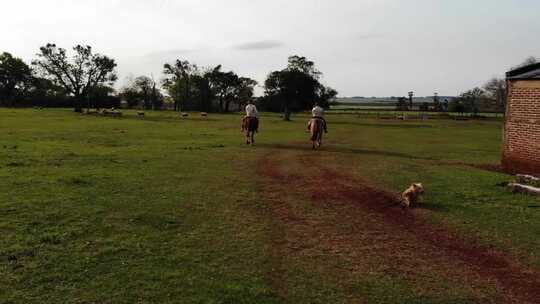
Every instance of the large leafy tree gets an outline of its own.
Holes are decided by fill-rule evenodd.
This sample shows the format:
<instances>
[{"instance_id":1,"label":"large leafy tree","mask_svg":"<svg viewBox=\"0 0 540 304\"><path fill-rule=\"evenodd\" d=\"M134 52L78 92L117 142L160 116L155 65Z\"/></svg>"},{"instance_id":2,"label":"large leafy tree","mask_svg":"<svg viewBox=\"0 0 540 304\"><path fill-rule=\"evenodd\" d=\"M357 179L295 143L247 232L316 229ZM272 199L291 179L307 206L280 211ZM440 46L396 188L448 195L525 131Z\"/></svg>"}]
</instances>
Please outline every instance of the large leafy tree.
<instances>
[{"instance_id":1,"label":"large leafy tree","mask_svg":"<svg viewBox=\"0 0 540 304\"><path fill-rule=\"evenodd\" d=\"M139 76L134 79L129 79L128 84L121 89L120 94L121 98L126 101L129 108L133 108L140 105L147 110L160 110L163 104L163 96L157 86L157 83L152 77L144 76Z\"/></svg>"},{"instance_id":2,"label":"large leafy tree","mask_svg":"<svg viewBox=\"0 0 540 304\"><path fill-rule=\"evenodd\" d=\"M457 101L457 102L461 102L462 105L471 112L476 115L478 115L480 102L486 98L486 96L485 92L480 88L476 87L472 89L462 93L459 97Z\"/></svg>"},{"instance_id":3,"label":"large leafy tree","mask_svg":"<svg viewBox=\"0 0 540 304\"><path fill-rule=\"evenodd\" d=\"M0 54L0 105L2 101L9 106L13 106L17 97L22 95L27 88L31 85L33 77L31 68L21 59L13 56L9 53L5 52Z\"/></svg>"},{"instance_id":4,"label":"large leafy tree","mask_svg":"<svg viewBox=\"0 0 540 304\"><path fill-rule=\"evenodd\" d=\"M317 103L324 107L329 107L329 101L337 96L337 91L321 84L319 80L322 74L321 72L317 70L313 61L308 60L304 57L296 56L291 56L288 60L288 64L286 68L280 71L274 71L269 74L265 82L265 96L266 102L272 104L266 107L271 109L276 107L275 104L279 103L281 112L283 110L285 120L290 120L291 113L308 109Z\"/></svg>"},{"instance_id":5,"label":"large leafy tree","mask_svg":"<svg viewBox=\"0 0 540 304\"><path fill-rule=\"evenodd\" d=\"M164 64L164 73L166 77L163 84L165 88L174 101L174 107L175 111L182 111L184 108L187 102L189 102L192 96L192 92L194 85L194 78L200 73L197 65L189 63L189 61L183 60L178 60L173 64Z\"/></svg>"},{"instance_id":6,"label":"large leafy tree","mask_svg":"<svg viewBox=\"0 0 540 304\"><path fill-rule=\"evenodd\" d=\"M213 90L216 95L219 102L219 108L221 112L228 112L231 103L235 97L235 91L239 84L239 79L238 75L231 71L227 72L221 71L221 66L217 66L208 76Z\"/></svg>"},{"instance_id":7,"label":"large leafy tree","mask_svg":"<svg viewBox=\"0 0 540 304\"><path fill-rule=\"evenodd\" d=\"M249 101L253 99L255 86L257 86L257 81L247 77L240 77L239 80L236 92L236 96L235 97L240 111L243 105L244 107Z\"/></svg>"},{"instance_id":8,"label":"large leafy tree","mask_svg":"<svg viewBox=\"0 0 540 304\"><path fill-rule=\"evenodd\" d=\"M485 91L488 97L495 101L500 111L506 109L507 95L507 90L506 79L492 78L485 84L483 88Z\"/></svg>"},{"instance_id":9,"label":"large leafy tree","mask_svg":"<svg viewBox=\"0 0 540 304\"><path fill-rule=\"evenodd\" d=\"M67 92L75 97L75 111L81 112L84 99L88 97L92 89L105 84L111 84L117 80L115 69L117 65L114 60L104 55L98 54L94 54L91 47L78 45L73 48L75 54L70 58L65 49L57 47L55 44L48 44L40 48L40 52L37 54L38 58L32 64L39 68L45 77L53 81L64 88Z\"/></svg>"},{"instance_id":10,"label":"large leafy tree","mask_svg":"<svg viewBox=\"0 0 540 304\"><path fill-rule=\"evenodd\" d=\"M151 109L152 107L152 90L154 86L154 82L150 77L146 76L140 76L135 79L135 84L136 88L138 88L142 96L144 109Z\"/></svg>"},{"instance_id":11,"label":"large leafy tree","mask_svg":"<svg viewBox=\"0 0 540 304\"><path fill-rule=\"evenodd\" d=\"M89 109L90 107L99 109L102 108L115 108L120 106L121 100L117 95L112 87L105 85L98 85L91 88L88 93L88 101L87 105Z\"/></svg>"},{"instance_id":12,"label":"large leafy tree","mask_svg":"<svg viewBox=\"0 0 540 304\"><path fill-rule=\"evenodd\" d=\"M208 68L202 73L197 74L193 79L193 83L195 90L195 101L198 106L198 109L205 112L208 112L212 110L212 103L215 98L215 91L213 85L211 81L211 76L217 68L219 70L221 66L218 66L214 68Z\"/></svg>"},{"instance_id":13,"label":"large leafy tree","mask_svg":"<svg viewBox=\"0 0 540 304\"><path fill-rule=\"evenodd\" d=\"M164 87L175 102L175 110L192 110L197 109L203 111L208 111L212 110L214 101L217 101L217 109L222 112L229 112L234 104L241 105L247 103L248 99L252 98L254 89L257 82L247 77L240 77L232 71L224 72L221 65L213 67L201 69L196 65L184 60L177 60L175 64L164 64L164 73L166 77L164 81Z\"/></svg>"},{"instance_id":14,"label":"large leafy tree","mask_svg":"<svg viewBox=\"0 0 540 304\"><path fill-rule=\"evenodd\" d=\"M71 101L62 87L57 85L53 82L48 79L39 77L33 77L30 85L24 96L30 105L46 107L66 107L71 106Z\"/></svg>"}]
</instances>

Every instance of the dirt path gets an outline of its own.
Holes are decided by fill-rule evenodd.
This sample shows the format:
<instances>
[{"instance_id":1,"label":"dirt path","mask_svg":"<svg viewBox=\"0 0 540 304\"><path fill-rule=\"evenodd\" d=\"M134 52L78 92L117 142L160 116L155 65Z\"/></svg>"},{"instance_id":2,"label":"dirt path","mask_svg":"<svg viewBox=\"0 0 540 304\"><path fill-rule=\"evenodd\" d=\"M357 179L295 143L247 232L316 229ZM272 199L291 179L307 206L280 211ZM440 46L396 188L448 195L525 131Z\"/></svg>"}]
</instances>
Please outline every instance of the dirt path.
<instances>
[{"instance_id":1,"label":"dirt path","mask_svg":"<svg viewBox=\"0 0 540 304\"><path fill-rule=\"evenodd\" d=\"M338 263L316 266L326 273L334 273L345 285L348 279L363 273L383 273L410 282L417 294L436 295L448 293L447 286L441 282L450 282L466 292L474 303L540 303L540 275L537 269L529 269L507 254L469 242L445 228L429 223L426 216L417 211L404 211L395 204L395 194L376 189L364 180L336 171L321 164L316 153L278 151L269 155L261 161L258 172L266 181L262 187L265 198L271 203L271 209L277 223L274 237L276 257L301 262L307 259L334 261ZM274 280L280 293L287 298L285 269L277 270ZM361 295L355 295L352 290L349 295L351 302L362 302Z\"/></svg>"}]
</instances>

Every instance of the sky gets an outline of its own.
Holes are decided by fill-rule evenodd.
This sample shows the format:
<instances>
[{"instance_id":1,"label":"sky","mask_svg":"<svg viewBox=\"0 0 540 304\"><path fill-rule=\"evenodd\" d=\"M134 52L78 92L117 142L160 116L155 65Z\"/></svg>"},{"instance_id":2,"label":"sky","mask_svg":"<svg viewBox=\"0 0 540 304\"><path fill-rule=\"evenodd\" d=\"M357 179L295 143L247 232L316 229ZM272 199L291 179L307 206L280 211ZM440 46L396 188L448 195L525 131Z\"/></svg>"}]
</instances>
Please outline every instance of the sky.
<instances>
[{"instance_id":1,"label":"sky","mask_svg":"<svg viewBox=\"0 0 540 304\"><path fill-rule=\"evenodd\" d=\"M129 77L147 75L161 80L163 64L178 59L187 60L202 67L222 64L224 70L233 70L239 75L254 78L262 84L270 71L284 69L289 55L300 55L314 61L323 75L322 82L336 89L340 96L402 96L413 90L417 96L429 96L436 92L442 95L456 95L470 88L483 85L489 78L496 76L502 77L507 70L530 56L540 57L540 1L536 0L287 0L87 0L19 0L15 1L2 1L0 15L0 52L6 51L29 62L34 58L40 47L50 42L67 49L79 44L91 45L96 52L112 57L118 62L119 88Z\"/></svg>"}]
</instances>

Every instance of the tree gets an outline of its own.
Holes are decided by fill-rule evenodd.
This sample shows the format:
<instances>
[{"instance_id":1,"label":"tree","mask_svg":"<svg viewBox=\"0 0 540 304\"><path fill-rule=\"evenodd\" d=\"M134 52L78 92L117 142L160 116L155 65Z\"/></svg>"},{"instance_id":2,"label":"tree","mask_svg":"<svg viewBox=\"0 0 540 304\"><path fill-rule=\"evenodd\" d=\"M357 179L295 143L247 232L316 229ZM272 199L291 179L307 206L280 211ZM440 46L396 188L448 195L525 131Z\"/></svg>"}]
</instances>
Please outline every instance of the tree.
<instances>
[{"instance_id":1,"label":"tree","mask_svg":"<svg viewBox=\"0 0 540 304\"><path fill-rule=\"evenodd\" d=\"M407 98L405 97L399 97L396 106L396 110L399 111L408 111L409 108Z\"/></svg>"},{"instance_id":2,"label":"tree","mask_svg":"<svg viewBox=\"0 0 540 304\"><path fill-rule=\"evenodd\" d=\"M297 111L306 110L313 106L314 103L319 103L323 106L328 107L329 101L337 96L337 92L333 89L323 86L319 81L322 73L317 70L313 61L309 61L305 57L295 56L289 56L287 67L280 71L274 71L269 74L265 82L265 103L280 103L280 109L284 114L284 120L290 120L291 113ZM275 108L274 104L265 107L268 108Z\"/></svg>"},{"instance_id":3,"label":"tree","mask_svg":"<svg viewBox=\"0 0 540 304\"><path fill-rule=\"evenodd\" d=\"M163 95L157 87L157 83L152 77L152 84L150 100L151 104L153 110L161 110L163 106L164 102L164 98Z\"/></svg>"},{"instance_id":4,"label":"tree","mask_svg":"<svg viewBox=\"0 0 540 304\"><path fill-rule=\"evenodd\" d=\"M254 89L255 87L258 83L254 80L247 77L240 77L237 89L237 95L236 97L238 106L240 112L242 107L246 105L249 101L253 99L254 93Z\"/></svg>"},{"instance_id":5,"label":"tree","mask_svg":"<svg viewBox=\"0 0 540 304\"><path fill-rule=\"evenodd\" d=\"M281 71L275 71L270 74L265 82L265 94L272 100L279 100L281 103L281 110L283 113L284 120L290 120L291 113L294 112L308 109L316 99L316 93L318 81L307 74L298 70L288 70L286 69Z\"/></svg>"},{"instance_id":6,"label":"tree","mask_svg":"<svg viewBox=\"0 0 540 304\"><path fill-rule=\"evenodd\" d=\"M115 91L112 87L105 85L98 85L89 89L88 93L87 102L87 108L94 108L98 109L103 108L116 108L120 106L121 100L118 96L115 95Z\"/></svg>"},{"instance_id":7,"label":"tree","mask_svg":"<svg viewBox=\"0 0 540 304\"><path fill-rule=\"evenodd\" d=\"M309 61L306 57L301 57L297 55L293 55L288 58L288 64L287 69L290 71L297 71L309 75L313 78L317 80L319 80L319 79L322 74L322 73L315 68L315 65L313 61Z\"/></svg>"},{"instance_id":8,"label":"tree","mask_svg":"<svg viewBox=\"0 0 540 304\"><path fill-rule=\"evenodd\" d=\"M466 107L475 115L477 115L479 111L478 103L484 98L486 97L484 91L480 88L476 87L473 89L465 92L460 95L459 101Z\"/></svg>"},{"instance_id":9,"label":"tree","mask_svg":"<svg viewBox=\"0 0 540 304\"><path fill-rule=\"evenodd\" d=\"M127 102L129 108L134 108L141 105L143 109L150 110L158 110L162 108L164 98L157 86L157 82L153 78L146 76L139 76L134 79L130 79L127 85L122 89L120 94L121 98Z\"/></svg>"},{"instance_id":10,"label":"tree","mask_svg":"<svg viewBox=\"0 0 540 304\"><path fill-rule=\"evenodd\" d=\"M438 93L434 93L433 100L433 109L435 112L439 112L443 111L443 105L440 100Z\"/></svg>"},{"instance_id":11,"label":"tree","mask_svg":"<svg viewBox=\"0 0 540 304\"><path fill-rule=\"evenodd\" d=\"M512 70L527 66L533 64L538 63L538 59L537 58L533 56L529 56L521 63L520 64L513 67Z\"/></svg>"},{"instance_id":12,"label":"tree","mask_svg":"<svg viewBox=\"0 0 540 304\"><path fill-rule=\"evenodd\" d=\"M168 93L174 100L174 107L175 111L182 111L185 105L190 99L193 85L192 80L198 73L198 67L194 64L190 64L189 61L183 60L176 60L175 64L164 64L164 73L167 77L164 81L164 86Z\"/></svg>"},{"instance_id":13,"label":"tree","mask_svg":"<svg viewBox=\"0 0 540 304\"><path fill-rule=\"evenodd\" d=\"M3 100L7 106L14 106L15 100L14 100L18 95L22 95L23 93L31 83L33 78L31 69L22 59L14 57L9 53L5 52L0 54L0 103L1 105Z\"/></svg>"},{"instance_id":14,"label":"tree","mask_svg":"<svg viewBox=\"0 0 540 304\"><path fill-rule=\"evenodd\" d=\"M66 50L50 43L42 47L37 55L39 59L35 60L32 64L38 68L42 72L44 76L61 86L70 94L74 96L75 100L75 111L81 112L83 101L88 95L91 90L96 87L107 83L111 84L117 80L115 69L117 65L114 60L104 55L98 54L94 54L91 47L78 45L73 48L75 54L71 60L68 57Z\"/></svg>"},{"instance_id":15,"label":"tree","mask_svg":"<svg viewBox=\"0 0 540 304\"><path fill-rule=\"evenodd\" d=\"M245 104L253 95L253 89L257 83L252 79L245 77L240 77L232 71L224 72L221 65L213 67L199 69L196 64L192 64L187 61L177 60L175 65L164 64L164 72L167 77L164 81L164 86L168 93L175 101L175 109L180 110L198 110L209 112L212 108L213 101L217 100L217 107L220 112L229 112L233 104Z\"/></svg>"},{"instance_id":16,"label":"tree","mask_svg":"<svg viewBox=\"0 0 540 304\"><path fill-rule=\"evenodd\" d=\"M483 87L487 95L490 99L494 100L499 108L503 110L506 108L507 96L507 91L506 80L494 77L487 82Z\"/></svg>"},{"instance_id":17,"label":"tree","mask_svg":"<svg viewBox=\"0 0 540 304\"><path fill-rule=\"evenodd\" d=\"M213 87L219 101L219 107L221 112L228 112L230 107L231 102L235 99L236 91L240 83L240 79L238 75L231 71L227 72L222 72L219 68L211 74L210 80L213 85Z\"/></svg>"},{"instance_id":18,"label":"tree","mask_svg":"<svg viewBox=\"0 0 540 304\"><path fill-rule=\"evenodd\" d=\"M130 79L128 84L121 89L120 94L119 94L121 99L125 101L127 104L128 108L134 108L136 107L143 102L143 100L139 91L135 84L134 80Z\"/></svg>"},{"instance_id":19,"label":"tree","mask_svg":"<svg viewBox=\"0 0 540 304\"><path fill-rule=\"evenodd\" d=\"M461 99L460 98L456 98L458 99L453 100L449 107L450 112L456 112L462 114L465 112L465 107Z\"/></svg>"},{"instance_id":20,"label":"tree","mask_svg":"<svg viewBox=\"0 0 540 304\"><path fill-rule=\"evenodd\" d=\"M331 102L335 102L335 100L338 94L337 90L327 86L319 85L321 86L318 86L319 91L318 93L319 99L317 103L322 107L325 108L329 108Z\"/></svg>"},{"instance_id":21,"label":"tree","mask_svg":"<svg viewBox=\"0 0 540 304\"><path fill-rule=\"evenodd\" d=\"M154 82L150 77L144 76L140 76L135 79L134 83L140 94L142 98L144 110L145 109L147 110L152 109L152 102L151 97L152 91L155 86Z\"/></svg>"},{"instance_id":22,"label":"tree","mask_svg":"<svg viewBox=\"0 0 540 304\"><path fill-rule=\"evenodd\" d=\"M72 98L70 98L65 90L61 86L57 85L53 82L48 79L39 77L33 77L30 85L24 95L25 102L26 100L29 105L44 107L68 107L72 106Z\"/></svg>"}]
</instances>

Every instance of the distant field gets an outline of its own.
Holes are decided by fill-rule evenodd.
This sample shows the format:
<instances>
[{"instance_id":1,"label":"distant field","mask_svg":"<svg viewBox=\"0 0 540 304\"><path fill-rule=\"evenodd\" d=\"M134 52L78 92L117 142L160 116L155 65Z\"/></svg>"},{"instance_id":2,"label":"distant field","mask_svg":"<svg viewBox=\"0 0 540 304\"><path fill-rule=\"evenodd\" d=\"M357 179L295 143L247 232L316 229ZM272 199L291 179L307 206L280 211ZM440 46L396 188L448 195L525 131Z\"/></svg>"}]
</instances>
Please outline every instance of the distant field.
<instances>
[{"instance_id":1,"label":"distant field","mask_svg":"<svg viewBox=\"0 0 540 304\"><path fill-rule=\"evenodd\" d=\"M379 109L383 110L388 109L395 109L397 105L393 104L386 104L376 103L374 104L343 104L333 105L331 106L331 110L362 110Z\"/></svg>"},{"instance_id":2,"label":"distant field","mask_svg":"<svg viewBox=\"0 0 540 304\"><path fill-rule=\"evenodd\" d=\"M369 104L386 103L390 103L394 104L398 102L398 98L402 96L391 98L393 97L374 97L354 98L348 97L350 98L337 98L336 101L341 104ZM421 104L425 102L429 103L433 103L433 96L429 96L425 97L413 97L413 103L417 104ZM444 101L445 99L449 101L456 97L450 96L439 96L440 100Z\"/></svg>"},{"instance_id":3,"label":"distant field","mask_svg":"<svg viewBox=\"0 0 540 304\"><path fill-rule=\"evenodd\" d=\"M355 114L328 115L329 132L320 151L312 151L305 129L308 115L293 115L293 122L284 122L275 114L263 114L255 148L244 145L240 130L240 115L211 115L206 120L195 113L183 121L173 112L147 112L146 119L138 119L135 112L127 111L121 119L78 115L69 110L0 110L0 303L439 303L534 303L540 286L540 201L531 197L509 193L502 185L513 177L493 171L500 160L501 120L449 120L401 121L359 116ZM392 197L413 182L423 182L427 191L421 207L407 212L398 207Z\"/></svg>"},{"instance_id":4,"label":"distant field","mask_svg":"<svg viewBox=\"0 0 540 304\"><path fill-rule=\"evenodd\" d=\"M350 115L354 115L358 117L371 118L394 118L404 116L411 118L417 118L421 116L428 118L436 119L472 118L472 113L442 112L422 112L417 110L409 111L396 111L395 106L378 106L332 106L328 113L333 114ZM485 118L502 119L504 117L504 113L482 112L476 114L481 118Z\"/></svg>"},{"instance_id":5,"label":"distant field","mask_svg":"<svg viewBox=\"0 0 540 304\"><path fill-rule=\"evenodd\" d=\"M388 98L337 98L331 107L331 111L338 113L359 113L361 114L386 111L395 112L396 106L399 100ZM502 116L504 111L493 106L491 102L479 104L479 110L488 116ZM427 103L429 107L433 107L433 97L415 97L413 103L413 112L418 111L424 103ZM438 113L427 111L428 114L437 116L449 114L453 115L458 113ZM451 101L456 97L442 96L440 100L446 100Z\"/></svg>"}]
</instances>

